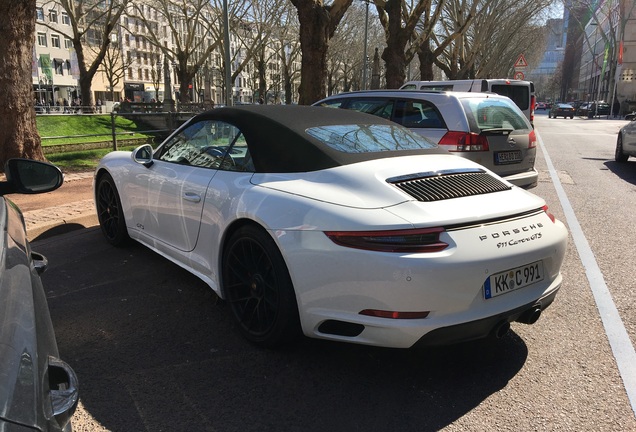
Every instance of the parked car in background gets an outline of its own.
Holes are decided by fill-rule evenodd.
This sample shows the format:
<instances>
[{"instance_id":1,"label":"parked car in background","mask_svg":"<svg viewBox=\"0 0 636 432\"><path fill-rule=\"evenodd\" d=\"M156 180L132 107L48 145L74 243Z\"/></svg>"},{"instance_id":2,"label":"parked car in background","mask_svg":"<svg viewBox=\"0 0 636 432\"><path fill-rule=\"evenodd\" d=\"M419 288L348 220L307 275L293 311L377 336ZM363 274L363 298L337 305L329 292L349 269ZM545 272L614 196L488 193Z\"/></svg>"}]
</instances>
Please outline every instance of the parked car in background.
<instances>
[{"instance_id":1,"label":"parked car in background","mask_svg":"<svg viewBox=\"0 0 636 432\"><path fill-rule=\"evenodd\" d=\"M611 108L609 104L603 101L595 101L591 102L583 103L579 106L577 111L577 115L586 117L591 118L597 116L608 115L610 114Z\"/></svg>"},{"instance_id":2,"label":"parked car in background","mask_svg":"<svg viewBox=\"0 0 636 432\"><path fill-rule=\"evenodd\" d=\"M111 152L101 160L95 174L95 201L104 239L119 247L133 238L199 277L225 301L242 336L260 346L278 346L300 335L337 341L398 348L456 342L506 334L511 322L533 323L556 296L562 282L561 269L568 237L565 227L549 213L543 199L506 182L487 169L467 159L454 156L419 135L391 121L355 111L291 105L256 105L215 109L193 117L155 150L147 144L131 152ZM482 97L466 103L478 105Z\"/></svg>"},{"instance_id":3,"label":"parked car in background","mask_svg":"<svg viewBox=\"0 0 636 432\"><path fill-rule=\"evenodd\" d=\"M548 118L554 118L561 117L573 119L576 112L575 108L572 105L563 103L554 103L551 108L548 114Z\"/></svg>"},{"instance_id":4,"label":"parked car in background","mask_svg":"<svg viewBox=\"0 0 636 432\"><path fill-rule=\"evenodd\" d=\"M636 157L636 120L632 120L620 129L617 138L615 153L615 162L627 162L629 156Z\"/></svg>"},{"instance_id":5,"label":"parked car in background","mask_svg":"<svg viewBox=\"0 0 636 432\"><path fill-rule=\"evenodd\" d=\"M528 188L536 185L538 174L534 166L536 154L536 136L532 126L515 104L507 97L484 93L395 90L378 90L346 93L331 96L315 103L314 105L336 108L342 108L374 114L394 121L429 139L447 150L476 162L488 168L515 185Z\"/></svg>"},{"instance_id":6,"label":"parked car in background","mask_svg":"<svg viewBox=\"0 0 636 432\"><path fill-rule=\"evenodd\" d=\"M533 125L536 100L534 83L530 81L503 79L471 79L467 80L425 81L409 81L399 88L403 90L446 91L471 92L482 92L493 93L510 98L519 108L530 122Z\"/></svg>"},{"instance_id":7,"label":"parked car in background","mask_svg":"<svg viewBox=\"0 0 636 432\"><path fill-rule=\"evenodd\" d=\"M594 101L590 106L588 112L588 118L590 115L594 116L598 116L609 115L611 111L611 107L610 107L609 103L602 101Z\"/></svg>"},{"instance_id":8,"label":"parked car in background","mask_svg":"<svg viewBox=\"0 0 636 432\"><path fill-rule=\"evenodd\" d=\"M546 110L547 108L547 104L544 102L537 102L535 110Z\"/></svg>"},{"instance_id":9,"label":"parked car in background","mask_svg":"<svg viewBox=\"0 0 636 432\"><path fill-rule=\"evenodd\" d=\"M70 366L60 360L56 340L40 275L47 267L47 261L45 257L33 251L27 239L23 217L18 208L5 195L18 193L29 194L49 192L59 187L64 180L58 168L50 164L23 159L11 159L5 165L6 181L0 181L0 230L2 237L0 284L0 347L0 430L23 431L71 431L70 420L79 400L77 378Z\"/></svg>"}]
</instances>

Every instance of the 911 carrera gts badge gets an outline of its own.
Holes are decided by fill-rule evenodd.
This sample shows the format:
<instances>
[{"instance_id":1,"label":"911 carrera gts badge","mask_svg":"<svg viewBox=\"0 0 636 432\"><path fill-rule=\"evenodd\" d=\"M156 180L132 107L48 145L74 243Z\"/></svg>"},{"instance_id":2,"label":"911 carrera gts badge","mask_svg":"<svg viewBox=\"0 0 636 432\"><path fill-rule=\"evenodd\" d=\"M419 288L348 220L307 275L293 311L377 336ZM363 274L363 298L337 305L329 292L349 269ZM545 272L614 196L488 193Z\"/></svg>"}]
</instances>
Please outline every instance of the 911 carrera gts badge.
<instances>
[{"instance_id":1,"label":"911 carrera gts badge","mask_svg":"<svg viewBox=\"0 0 636 432\"><path fill-rule=\"evenodd\" d=\"M508 237L515 236L519 234L525 234L534 233L538 234L538 238L541 238L541 232L536 233L536 231L543 227L543 223L536 223L509 230L498 231L485 235L480 235L479 237L480 241L484 241L489 239L502 240L506 239Z\"/></svg>"}]
</instances>

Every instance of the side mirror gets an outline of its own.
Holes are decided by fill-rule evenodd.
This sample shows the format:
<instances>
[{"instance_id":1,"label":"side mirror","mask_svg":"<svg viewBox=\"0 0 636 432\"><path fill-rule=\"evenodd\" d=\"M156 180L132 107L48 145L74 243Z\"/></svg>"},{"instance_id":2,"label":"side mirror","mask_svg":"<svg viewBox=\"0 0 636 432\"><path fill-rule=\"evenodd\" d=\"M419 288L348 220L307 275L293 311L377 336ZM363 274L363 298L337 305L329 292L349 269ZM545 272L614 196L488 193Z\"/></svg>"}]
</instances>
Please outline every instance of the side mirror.
<instances>
[{"instance_id":1,"label":"side mirror","mask_svg":"<svg viewBox=\"0 0 636 432\"><path fill-rule=\"evenodd\" d=\"M135 149L132 153L132 158L134 162L141 164L149 168L153 163L153 147L149 144L145 144Z\"/></svg>"},{"instance_id":2,"label":"side mirror","mask_svg":"<svg viewBox=\"0 0 636 432\"><path fill-rule=\"evenodd\" d=\"M7 160L5 167L6 182L0 182L0 195L13 193L28 194L35 194L49 192L59 188L63 183L63 175L59 168L49 163L27 159L16 158Z\"/></svg>"}]
</instances>

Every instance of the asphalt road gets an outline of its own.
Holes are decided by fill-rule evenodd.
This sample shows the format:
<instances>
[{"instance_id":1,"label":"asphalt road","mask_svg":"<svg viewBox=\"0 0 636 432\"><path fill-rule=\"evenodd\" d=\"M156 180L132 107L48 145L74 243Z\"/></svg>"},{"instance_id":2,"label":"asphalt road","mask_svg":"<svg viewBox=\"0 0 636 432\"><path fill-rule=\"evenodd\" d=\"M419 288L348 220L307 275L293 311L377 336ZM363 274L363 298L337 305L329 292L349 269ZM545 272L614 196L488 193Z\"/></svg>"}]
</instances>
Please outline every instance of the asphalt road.
<instances>
[{"instance_id":1,"label":"asphalt road","mask_svg":"<svg viewBox=\"0 0 636 432\"><path fill-rule=\"evenodd\" d=\"M43 277L62 358L72 365L80 378L81 405L74 418L74 431L434 431L636 431L636 419L593 293L599 281L589 279L589 267L572 236L563 268L564 286L554 303L533 326L514 323L507 337L421 351L384 349L304 339L294 346L276 351L258 349L245 342L234 328L227 309L202 282L144 247L113 248L103 240L95 226L33 242L33 248L49 257L49 269ZM532 191L545 198L555 216L569 224L574 213L596 261L633 347L636 340L635 285L630 264L636 231L628 222L636 212L636 160L623 165L613 163L615 136L623 121L552 119L539 115L536 124L559 184L568 200L564 206L541 148L538 152L539 185Z\"/></svg>"}]
</instances>

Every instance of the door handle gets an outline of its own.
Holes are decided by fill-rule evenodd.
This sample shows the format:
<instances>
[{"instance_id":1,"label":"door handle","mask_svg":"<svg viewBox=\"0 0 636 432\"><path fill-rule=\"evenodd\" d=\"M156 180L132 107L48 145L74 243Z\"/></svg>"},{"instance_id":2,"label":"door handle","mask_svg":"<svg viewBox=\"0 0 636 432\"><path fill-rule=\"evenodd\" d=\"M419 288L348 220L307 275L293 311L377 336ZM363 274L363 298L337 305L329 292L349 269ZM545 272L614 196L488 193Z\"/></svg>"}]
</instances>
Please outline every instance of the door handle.
<instances>
[{"instance_id":1,"label":"door handle","mask_svg":"<svg viewBox=\"0 0 636 432\"><path fill-rule=\"evenodd\" d=\"M184 200L196 203L199 203L201 200L201 196L193 192L185 192L183 198Z\"/></svg>"}]
</instances>

